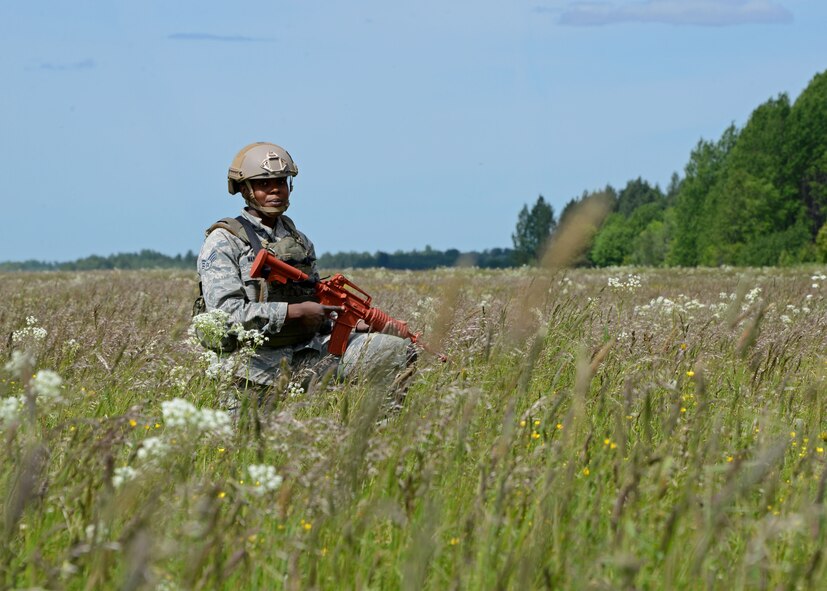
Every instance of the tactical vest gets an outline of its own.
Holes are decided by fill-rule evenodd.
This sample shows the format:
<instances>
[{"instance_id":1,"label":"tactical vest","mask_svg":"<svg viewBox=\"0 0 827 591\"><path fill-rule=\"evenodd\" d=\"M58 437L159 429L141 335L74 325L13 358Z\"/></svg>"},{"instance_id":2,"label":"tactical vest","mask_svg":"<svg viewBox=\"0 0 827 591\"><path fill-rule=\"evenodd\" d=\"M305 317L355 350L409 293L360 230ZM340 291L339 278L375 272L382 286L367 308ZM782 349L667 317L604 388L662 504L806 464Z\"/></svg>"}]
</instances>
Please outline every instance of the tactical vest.
<instances>
[{"instance_id":1,"label":"tactical vest","mask_svg":"<svg viewBox=\"0 0 827 591\"><path fill-rule=\"evenodd\" d=\"M310 281L301 283L289 282L287 284L269 283L264 279L240 278L246 283L257 280L258 302L285 302L289 304L318 300L315 294L314 284L319 278L312 268L315 258L305 241L297 230L292 220L282 214L281 220L289 235L272 242L260 238L251 222L242 216L234 218L223 218L212 225L205 231L205 237L218 228L224 229L251 247L253 258L262 247L269 251L282 261L301 270L310 277ZM316 335L316 331L309 331L301 325L285 325L278 333L268 334L264 347L279 347L296 344L307 341ZM193 307L193 315L206 311L201 284L199 280L199 296ZM229 349L222 344L223 352L236 348L231 345ZM240 270L242 274L250 272L241 265Z\"/></svg>"}]
</instances>

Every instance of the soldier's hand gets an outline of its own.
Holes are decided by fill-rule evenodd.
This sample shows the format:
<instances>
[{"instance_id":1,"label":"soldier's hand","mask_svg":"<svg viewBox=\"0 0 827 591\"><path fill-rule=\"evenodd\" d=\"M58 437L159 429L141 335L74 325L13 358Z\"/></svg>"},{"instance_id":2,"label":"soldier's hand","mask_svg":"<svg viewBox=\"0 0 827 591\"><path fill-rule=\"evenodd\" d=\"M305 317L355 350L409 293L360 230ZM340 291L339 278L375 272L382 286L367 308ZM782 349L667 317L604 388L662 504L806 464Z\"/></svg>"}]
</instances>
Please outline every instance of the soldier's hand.
<instances>
[{"instance_id":1,"label":"soldier's hand","mask_svg":"<svg viewBox=\"0 0 827 591\"><path fill-rule=\"evenodd\" d=\"M318 331L321 327L327 317L333 312L340 313L344 311L343 307L324 305L311 301L292 304L288 304L286 322L291 323L300 323L305 327L311 330Z\"/></svg>"}]
</instances>

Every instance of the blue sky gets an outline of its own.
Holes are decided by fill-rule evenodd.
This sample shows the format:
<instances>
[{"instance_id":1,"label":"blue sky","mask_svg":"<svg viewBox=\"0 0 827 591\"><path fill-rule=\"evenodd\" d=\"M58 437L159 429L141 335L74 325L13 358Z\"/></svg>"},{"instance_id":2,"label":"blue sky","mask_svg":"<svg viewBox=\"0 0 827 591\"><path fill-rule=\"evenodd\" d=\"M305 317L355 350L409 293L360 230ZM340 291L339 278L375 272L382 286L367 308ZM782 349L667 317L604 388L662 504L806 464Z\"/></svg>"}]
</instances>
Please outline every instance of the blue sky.
<instances>
[{"instance_id":1,"label":"blue sky","mask_svg":"<svg viewBox=\"0 0 827 591\"><path fill-rule=\"evenodd\" d=\"M152 249L171 254L198 250L207 225L240 209L241 200L226 193L226 169L235 152L250 141L273 141L289 149L300 169L289 214L314 241L319 252L439 248L480 249L509 246L519 210L542 193L559 211L568 199L610 183L618 188L637 176L665 186L674 171L681 172L699 138L717 139L730 122L743 126L754 107L784 91L795 99L815 74L827 68L827 3L814 0L670 0L583 2L540 0L393 3L377 0L337 3L324 1L132 2L77 0L71 3L48 1L0 4L0 69L4 82L0 112L0 171L6 182L0 193L0 260L70 260L87 255Z\"/></svg>"}]
</instances>

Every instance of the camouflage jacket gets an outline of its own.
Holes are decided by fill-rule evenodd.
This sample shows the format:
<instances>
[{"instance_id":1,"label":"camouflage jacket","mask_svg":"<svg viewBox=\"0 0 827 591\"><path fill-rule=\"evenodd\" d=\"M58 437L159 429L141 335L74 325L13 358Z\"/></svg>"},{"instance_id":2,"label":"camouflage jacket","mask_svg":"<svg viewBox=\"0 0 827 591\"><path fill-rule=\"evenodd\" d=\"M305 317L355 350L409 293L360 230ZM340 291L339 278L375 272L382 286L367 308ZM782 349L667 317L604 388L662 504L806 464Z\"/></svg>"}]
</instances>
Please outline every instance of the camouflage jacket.
<instances>
[{"instance_id":1,"label":"camouflage jacket","mask_svg":"<svg viewBox=\"0 0 827 591\"><path fill-rule=\"evenodd\" d=\"M207 310L219 309L229 314L229 324L241 323L246 330L255 329L262 331L265 337L278 334L284 326L288 305L286 301L272 301L279 298L276 294L265 294L262 302L262 282L249 276L254 256L252 247L225 229L219 228L212 231L206 238L198 256L197 269L201 279L203 295ZM323 350L323 338L317 335L309 340L297 344L280 347L263 347L257 350L249 365L236 373L258 383L272 383L283 359L291 364L294 353L306 349ZM265 226L255 217L243 210L241 215L252 222L256 232L263 241L276 242L292 235L280 218L273 230ZM299 232L314 260L315 250L312 243L303 233ZM313 274L317 275L314 261L312 267Z\"/></svg>"}]
</instances>

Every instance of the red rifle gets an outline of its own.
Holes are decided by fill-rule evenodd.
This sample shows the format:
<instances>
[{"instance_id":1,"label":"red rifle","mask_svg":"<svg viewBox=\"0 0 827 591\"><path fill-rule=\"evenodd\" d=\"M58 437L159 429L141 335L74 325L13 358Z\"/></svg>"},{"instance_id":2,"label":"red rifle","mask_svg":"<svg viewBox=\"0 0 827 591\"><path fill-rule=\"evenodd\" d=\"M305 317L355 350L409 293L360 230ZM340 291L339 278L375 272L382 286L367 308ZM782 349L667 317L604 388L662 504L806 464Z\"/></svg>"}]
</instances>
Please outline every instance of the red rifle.
<instances>
[{"instance_id":1,"label":"red rifle","mask_svg":"<svg viewBox=\"0 0 827 591\"><path fill-rule=\"evenodd\" d=\"M421 333L411 333L406 322L394 318L377 308L371 306L372 297L341 274L336 274L329 279L314 282L315 292L321 304L340 307L344 310L338 313L328 346L329 353L341 356L347 347L348 339L358 320L362 319L369 326L371 331L380 332L388 325L394 327L396 334L422 346L425 350L433 353L443 362L448 360L444 354L434 351L419 339ZM262 249L256 256L251 269L251 278L263 278L270 283L274 281L284 284L289 280L300 282L310 281L310 277L300 270L280 260L269 251Z\"/></svg>"}]
</instances>

